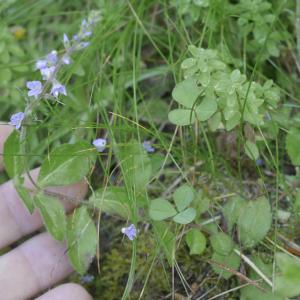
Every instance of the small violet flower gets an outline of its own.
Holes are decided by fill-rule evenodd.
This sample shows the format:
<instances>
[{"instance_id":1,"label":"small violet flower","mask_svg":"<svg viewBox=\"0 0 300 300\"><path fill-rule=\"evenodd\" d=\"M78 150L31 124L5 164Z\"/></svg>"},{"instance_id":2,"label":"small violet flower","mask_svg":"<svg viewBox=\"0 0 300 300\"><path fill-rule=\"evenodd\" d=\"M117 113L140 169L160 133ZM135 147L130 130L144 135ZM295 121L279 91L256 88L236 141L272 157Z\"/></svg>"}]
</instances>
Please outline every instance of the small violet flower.
<instances>
[{"instance_id":1,"label":"small violet flower","mask_svg":"<svg viewBox=\"0 0 300 300\"><path fill-rule=\"evenodd\" d=\"M51 78L55 71L55 67L53 66L49 67L47 67L40 70L43 80L49 80Z\"/></svg>"},{"instance_id":2,"label":"small violet flower","mask_svg":"<svg viewBox=\"0 0 300 300\"><path fill-rule=\"evenodd\" d=\"M62 56L62 62L67 65L69 65L71 63L71 59L70 56L69 56L65 54L65 55Z\"/></svg>"},{"instance_id":3,"label":"small violet flower","mask_svg":"<svg viewBox=\"0 0 300 300\"><path fill-rule=\"evenodd\" d=\"M43 87L41 82L39 81L28 81L26 84L27 88L29 89L28 94L29 98L30 96L34 96L37 99L40 94L42 93Z\"/></svg>"},{"instance_id":4,"label":"small violet flower","mask_svg":"<svg viewBox=\"0 0 300 300\"><path fill-rule=\"evenodd\" d=\"M106 139L98 138L99 139L95 139L93 142L93 146L94 145L98 152L103 152L105 149L107 143Z\"/></svg>"},{"instance_id":5,"label":"small violet flower","mask_svg":"<svg viewBox=\"0 0 300 300\"><path fill-rule=\"evenodd\" d=\"M26 115L22 112L17 112L19 113L14 114L11 116L9 124L13 126L18 130L21 128L22 121L24 120L25 116Z\"/></svg>"},{"instance_id":6,"label":"small violet flower","mask_svg":"<svg viewBox=\"0 0 300 300\"><path fill-rule=\"evenodd\" d=\"M89 46L90 44L90 42L81 42L80 44L79 42L78 49L83 49Z\"/></svg>"},{"instance_id":7,"label":"small violet flower","mask_svg":"<svg viewBox=\"0 0 300 300\"><path fill-rule=\"evenodd\" d=\"M67 96L67 94L65 86L56 81L57 82L54 82L52 87L51 90L51 94L56 98L61 94Z\"/></svg>"},{"instance_id":8,"label":"small violet flower","mask_svg":"<svg viewBox=\"0 0 300 300\"><path fill-rule=\"evenodd\" d=\"M69 39L67 35L67 34L64 33L63 38L63 42L64 44L68 44L69 43Z\"/></svg>"},{"instance_id":9,"label":"small violet flower","mask_svg":"<svg viewBox=\"0 0 300 300\"><path fill-rule=\"evenodd\" d=\"M49 54L46 55L46 59L49 65L55 65L57 62L58 61L57 52L56 50L52 50Z\"/></svg>"},{"instance_id":10,"label":"small violet flower","mask_svg":"<svg viewBox=\"0 0 300 300\"><path fill-rule=\"evenodd\" d=\"M137 231L134 224L131 224L130 226L122 228L121 231L124 234L128 237L128 239L132 241L137 235Z\"/></svg>"},{"instance_id":11,"label":"small violet flower","mask_svg":"<svg viewBox=\"0 0 300 300\"><path fill-rule=\"evenodd\" d=\"M144 148L146 152L151 153L155 152L155 149L154 149L149 141L144 141L143 144L143 148Z\"/></svg>"},{"instance_id":12,"label":"small violet flower","mask_svg":"<svg viewBox=\"0 0 300 300\"><path fill-rule=\"evenodd\" d=\"M46 68L48 64L46 60L37 60L36 65L35 63L36 69L41 70L44 68Z\"/></svg>"}]
</instances>

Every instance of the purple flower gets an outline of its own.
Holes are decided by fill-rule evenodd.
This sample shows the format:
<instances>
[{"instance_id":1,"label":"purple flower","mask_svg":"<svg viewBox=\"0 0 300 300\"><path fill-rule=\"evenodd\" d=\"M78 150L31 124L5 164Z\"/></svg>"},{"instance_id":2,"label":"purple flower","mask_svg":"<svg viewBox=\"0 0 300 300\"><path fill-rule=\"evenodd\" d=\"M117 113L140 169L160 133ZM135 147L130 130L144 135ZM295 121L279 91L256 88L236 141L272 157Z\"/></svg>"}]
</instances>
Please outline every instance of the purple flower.
<instances>
[{"instance_id":1,"label":"purple flower","mask_svg":"<svg viewBox=\"0 0 300 300\"><path fill-rule=\"evenodd\" d=\"M14 114L11 116L9 124L13 126L15 126L15 127L17 130L21 128L22 121L24 120L25 116L26 115L22 112L17 112L19 113Z\"/></svg>"},{"instance_id":2,"label":"purple flower","mask_svg":"<svg viewBox=\"0 0 300 300\"><path fill-rule=\"evenodd\" d=\"M152 147L150 142L148 141L144 141L143 144L143 148L144 148L146 152L151 153L155 152L155 149Z\"/></svg>"},{"instance_id":3,"label":"purple flower","mask_svg":"<svg viewBox=\"0 0 300 300\"><path fill-rule=\"evenodd\" d=\"M79 42L78 49L83 49L89 46L90 44L90 42L81 42L80 44Z\"/></svg>"},{"instance_id":4,"label":"purple flower","mask_svg":"<svg viewBox=\"0 0 300 300\"><path fill-rule=\"evenodd\" d=\"M69 42L69 38L68 37L64 32L63 38L63 42L64 44L68 44Z\"/></svg>"},{"instance_id":5,"label":"purple flower","mask_svg":"<svg viewBox=\"0 0 300 300\"><path fill-rule=\"evenodd\" d=\"M73 35L72 39L74 40L72 41L78 41L79 40L79 36L77 35Z\"/></svg>"},{"instance_id":6,"label":"purple flower","mask_svg":"<svg viewBox=\"0 0 300 300\"><path fill-rule=\"evenodd\" d=\"M31 96L33 96L37 99L40 94L42 93L43 87L41 82L39 81L30 81L26 83L27 88L29 89L28 94L29 98Z\"/></svg>"},{"instance_id":7,"label":"purple flower","mask_svg":"<svg viewBox=\"0 0 300 300\"><path fill-rule=\"evenodd\" d=\"M105 149L107 143L106 139L98 138L99 139L95 139L93 142L93 146L94 145L98 152L103 152Z\"/></svg>"},{"instance_id":8,"label":"purple flower","mask_svg":"<svg viewBox=\"0 0 300 300\"><path fill-rule=\"evenodd\" d=\"M59 95L60 94L62 94L66 96L67 94L65 86L56 81L57 82L54 82L52 87L51 90L51 94L55 97L57 98Z\"/></svg>"},{"instance_id":9,"label":"purple flower","mask_svg":"<svg viewBox=\"0 0 300 300\"><path fill-rule=\"evenodd\" d=\"M36 69L39 69L40 70L47 67L48 64L46 60L37 60L35 67L36 65Z\"/></svg>"},{"instance_id":10,"label":"purple flower","mask_svg":"<svg viewBox=\"0 0 300 300\"><path fill-rule=\"evenodd\" d=\"M65 54L65 55L62 56L62 62L67 65L69 65L71 63L71 59L70 56Z\"/></svg>"},{"instance_id":11,"label":"purple flower","mask_svg":"<svg viewBox=\"0 0 300 300\"><path fill-rule=\"evenodd\" d=\"M94 281L95 277L93 275L87 274L83 276L80 278L80 281L83 283L92 283L90 282Z\"/></svg>"},{"instance_id":12,"label":"purple flower","mask_svg":"<svg viewBox=\"0 0 300 300\"><path fill-rule=\"evenodd\" d=\"M47 67L40 70L43 80L49 80L51 78L55 71L55 66L50 66L52 67Z\"/></svg>"},{"instance_id":13,"label":"purple flower","mask_svg":"<svg viewBox=\"0 0 300 300\"><path fill-rule=\"evenodd\" d=\"M134 224L131 224L130 226L122 228L121 231L124 234L128 237L128 239L132 241L137 236L137 232L136 228Z\"/></svg>"},{"instance_id":14,"label":"purple flower","mask_svg":"<svg viewBox=\"0 0 300 300\"><path fill-rule=\"evenodd\" d=\"M58 61L57 52L56 50L52 50L49 54L46 55L46 59L49 65L52 66L50 65L55 65L57 62Z\"/></svg>"}]
</instances>

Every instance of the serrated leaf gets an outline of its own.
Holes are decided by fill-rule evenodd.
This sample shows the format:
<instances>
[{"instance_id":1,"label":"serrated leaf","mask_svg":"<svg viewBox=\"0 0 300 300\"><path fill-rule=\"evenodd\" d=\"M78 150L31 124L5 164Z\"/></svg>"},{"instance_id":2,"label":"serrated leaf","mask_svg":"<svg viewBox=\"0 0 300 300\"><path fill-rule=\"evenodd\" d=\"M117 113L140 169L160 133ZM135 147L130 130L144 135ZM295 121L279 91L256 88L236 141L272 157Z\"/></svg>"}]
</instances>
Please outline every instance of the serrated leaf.
<instances>
[{"instance_id":1,"label":"serrated leaf","mask_svg":"<svg viewBox=\"0 0 300 300\"><path fill-rule=\"evenodd\" d=\"M195 108L197 109L195 109L198 120L202 121L206 121L207 120L216 112L218 107L215 99L206 97L203 100L200 104L200 105Z\"/></svg>"},{"instance_id":2,"label":"serrated leaf","mask_svg":"<svg viewBox=\"0 0 300 300\"><path fill-rule=\"evenodd\" d=\"M64 239L66 230L66 218L64 208L61 202L55 198L41 194L37 194L35 197L35 202L36 206L39 210L44 222L46 228L49 233L57 240L61 241Z\"/></svg>"},{"instance_id":3,"label":"serrated leaf","mask_svg":"<svg viewBox=\"0 0 300 300\"><path fill-rule=\"evenodd\" d=\"M206 239L202 232L196 229L191 229L186 235L186 242L188 246L190 251L190 255L199 255L203 253L206 247Z\"/></svg>"},{"instance_id":4,"label":"serrated leaf","mask_svg":"<svg viewBox=\"0 0 300 300\"><path fill-rule=\"evenodd\" d=\"M188 109L175 109L171 111L170 111L168 115L170 122L176 125L183 126L185 126L193 124L195 121L195 113L192 111Z\"/></svg>"},{"instance_id":5,"label":"serrated leaf","mask_svg":"<svg viewBox=\"0 0 300 300\"><path fill-rule=\"evenodd\" d=\"M172 95L173 99L179 103L180 104L188 108L193 108L194 104L201 92L201 90L197 85L197 81L192 78L188 78L183 81L177 84L175 88L173 90Z\"/></svg>"},{"instance_id":6,"label":"serrated leaf","mask_svg":"<svg viewBox=\"0 0 300 300\"><path fill-rule=\"evenodd\" d=\"M70 184L75 183L79 181L86 176L89 171L94 163L96 156L96 152L91 151L91 146L87 143L82 141L74 144L64 144L54 149L44 161L41 167L38 179L38 184L41 186L58 186Z\"/></svg>"},{"instance_id":7,"label":"serrated leaf","mask_svg":"<svg viewBox=\"0 0 300 300\"><path fill-rule=\"evenodd\" d=\"M158 198L153 200L150 202L149 214L152 219L158 221L163 220L169 218L173 216L177 213L175 209L172 204L168 201L162 198Z\"/></svg>"},{"instance_id":8,"label":"serrated leaf","mask_svg":"<svg viewBox=\"0 0 300 300\"><path fill-rule=\"evenodd\" d=\"M74 212L69 218L67 226L67 234L68 254L71 264L75 270L80 274L84 274L88 268L92 260L96 253L96 249L98 240L97 230L93 221L89 215L86 207L82 206L74 211Z\"/></svg>"},{"instance_id":9,"label":"serrated leaf","mask_svg":"<svg viewBox=\"0 0 300 300\"><path fill-rule=\"evenodd\" d=\"M183 185L178 188L175 191L173 195L174 201L176 205L178 211L180 212L187 208L193 200L195 195L194 189L187 185Z\"/></svg>"},{"instance_id":10,"label":"serrated leaf","mask_svg":"<svg viewBox=\"0 0 300 300\"><path fill-rule=\"evenodd\" d=\"M268 200L264 197L259 197L257 200L249 201L241 213L237 223L238 231L239 235L239 239L244 246L249 248L254 246L257 244L265 237L271 226L272 221L272 217L270 205Z\"/></svg>"},{"instance_id":11,"label":"serrated leaf","mask_svg":"<svg viewBox=\"0 0 300 300\"><path fill-rule=\"evenodd\" d=\"M300 131L296 129L291 129L293 130L290 130L286 138L286 146L287 152L293 164L293 165L297 166L300 165Z\"/></svg>"},{"instance_id":12,"label":"serrated leaf","mask_svg":"<svg viewBox=\"0 0 300 300\"><path fill-rule=\"evenodd\" d=\"M245 152L248 157L253 160L257 160L259 157L259 151L255 143L251 142L252 141L247 140L245 144Z\"/></svg>"},{"instance_id":13,"label":"serrated leaf","mask_svg":"<svg viewBox=\"0 0 300 300\"><path fill-rule=\"evenodd\" d=\"M196 212L194 208L187 208L187 209L181 212L175 216L173 217L173 221L180 224L188 224L192 222L195 218L196 216Z\"/></svg>"},{"instance_id":14,"label":"serrated leaf","mask_svg":"<svg viewBox=\"0 0 300 300\"><path fill-rule=\"evenodd\" d=\"M220 232L216 234L215 234L210 237L210 240L212 247L216 253L223 255L227 255L233 250L234 244L231 238L231 237L224 233Z\"/></svg>"},{"instance_id":15,"label":"serrated leaf","mask_svg":"<svg viewBox=\"0 0 300 300\"><path fill-rule=\"evenodd\" d=\"M234 273L232 272L227 271L227 268L232 270L236 270L239 268L240 262L240 257L232 251L229 255L222 255L218 253L214 252L212 257L212 261L218 263L216 264L212 264L212 268L214 271L225 279L229 279L230 277L234 275Z\"/></svg>"},{"instance_id":16,"label":"serrated leaf","mask_svg":"<svg viewBox=\"0 0 300 300\"><path fill-rule=\"evenodd\" d=\"M89 200L90 204L98 208L103 212L114 215L118 215L126 220L130 218L129 200L126 192L124 188L114 187L107 188L102 188L98 190L91 196Z\"/></svg>"}]
</instances>

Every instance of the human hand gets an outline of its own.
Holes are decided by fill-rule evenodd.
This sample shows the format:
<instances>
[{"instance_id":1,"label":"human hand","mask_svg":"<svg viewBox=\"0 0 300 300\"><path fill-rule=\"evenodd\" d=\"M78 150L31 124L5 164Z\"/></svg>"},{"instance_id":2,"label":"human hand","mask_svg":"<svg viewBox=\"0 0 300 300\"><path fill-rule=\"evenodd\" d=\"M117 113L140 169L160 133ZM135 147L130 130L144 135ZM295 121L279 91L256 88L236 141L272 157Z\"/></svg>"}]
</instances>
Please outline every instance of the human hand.
<instances>
[{"instance_id":1,"label":"human hand","mask_svg":"<svg viewBox=\"0 0 300 300\"><path fill-rule=\"evenodd\" d=\"M59 282L73 272L66 255L66 248L64 244L56 241L47 233L38 233L25 241L17 247L6 253L0 257L0 300L21 300L30 299ZM14 188L12 180L0 185L0 250L24 237L37 231L42 227L42 221L38 211L36 211L31 215L26 209ZM35 300L90 300L91 296L80 285L70 283L61 285L47 292ZM69 197L75 200L79 200L83 198L87 190L87 186L85 182L81 182L68 186L48 189L50 191L55 192ZM5 139L9 136L13 129L9 126L0 124L0 171L3 170L3 163L2 156ZM64 203L67 212L74 208L75 203ZM31 172L31 176L35 179L40 169L36 169ZM27 186L32 187L29 180L25 180Z\"/></svg>"}]
</instances>

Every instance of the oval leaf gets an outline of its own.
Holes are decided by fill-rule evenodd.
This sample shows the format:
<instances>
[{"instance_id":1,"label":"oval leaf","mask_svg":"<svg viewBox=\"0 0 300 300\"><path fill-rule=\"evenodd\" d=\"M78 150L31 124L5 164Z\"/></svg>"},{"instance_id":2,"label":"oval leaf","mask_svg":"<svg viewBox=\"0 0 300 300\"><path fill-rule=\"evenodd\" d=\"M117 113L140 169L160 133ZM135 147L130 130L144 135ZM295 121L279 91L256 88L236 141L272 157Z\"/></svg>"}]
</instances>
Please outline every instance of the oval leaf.
<instances>
[{"instance_id":1,"label":"oval leaf","mask_svg":"<svg viewBox=\"0 0 300 300\"><path fill-rule=\"evenodd\" d=\"M192 188L187 185L183 185L178 188L175 191L173 195L174 200L178 211L180 212L187 208L192 201L193 201L195 194L193 188Z\"/></svg>"},{"instance_id":2,"label":"oval leaf","mask_svg":"<svg viewBox=\"0 0 300 300\"><path fill-rule=\"evenodd\" d=\"M194 104L201 92L201 90L197 85L197 81L192 78L188 78L183 81L177 84L175 88L173 90L172 95L173 99L184 106L188 108L192 108Z\"/></svg>"},{"instance_id":3,"label":"oval leaf","mask_svg":"<svg viewBox=\"0 0 300 300\"><path fill-rule=\"evenodd\" d=\"M81 274L85 273L94 256L95 256L98 238L97 231L95 225L93 221L90 217L88 213L87 208L82 206L73 213L69 218L67 228L67 234L68 254L71 264L76 271Z\"/></svg>"},{"instance_id":4,"label":"oval leaf","mask_svg":"<svg viewBox=\"0 0 300 300\"><path fill-rule=\"evenodd\" d=\"M196 111L197 116L198 120L203 121L205 121L209 119L217 110L217 103L215 99L211 98L204 98L200 105L196 107L195 111Z\"/></svg>"},{"instance_id":5,"label":"oval leaf","mask_svg":"<svg viewBox=\"0 0 300 300\"><path fill-rule=\"evenodd\" d=\"M150 206L149 214L152 219L158 221L166 219L173 216L177 213L175 209L172 205L171 203L166 200L161 198L157 198L157 199L151 201Z\"/></svg>"},{"instance_id":6,"label":"oval leaf","mask_svg":"<svg viewBox=\"0 0 300 300\"><path fill-rule=\"evenodd\" d=\"M188 109L176 109L169 112L168 117L170 121L171 122L176 125L183 126L185 126L193 124L195 121L195 113Z\"/></svg>"},{"instance_id":7,"label":"oval leaf","mask_svg":"<svg viewBox=\"0 0 300 300\"><path fill-rule=\"evenodd\" d=\"M50 153L50 154L44 161L42 165L38 179L38 184L41 186L57 186L70 184L75 183L82 179L85 175L86 176L95 160L95 152L91 151L91 148L89 144L85 142L79 142L75 144L65 144L60 146Z\"/></svg>"},{"instance_id":8,"label":"oval leaf","mask_svg":"<svg viewBox=\"0 0 300 300\"><path fill-rule=\"evenodd\" d=\"M195 255L193 254L199 255L203 253L206 247L206 239L202 232L196 229L191 229L186 235L186 242L190 250L190 255Z\"/></svg>"},{"instance_id":9,"label":"oval leaf","mask_svg":"<svg viewBox=\"0 0 300 300\"><path fill-rule=\"evenodd\" d=\"M210 240L212 247L216 253L218 253L222 255L227 255L233 250L234 244L231 238L231 237L224 233L220 232L211 236Z\"/></svg>"},{"instance_id":10,"label":"oval leaf","mask_svg":"<svg viewBox=\"0 0 300 300\"><path fill-rule=\"evenodd\" d=\"M186 224L190 223L194 220L196 216L196 212L194 208L187 208L187 209L183 211L176 215L173 219L176 223L182 224Z\"/></svg>"},{"instance_id":11,"label":"oval leaf","mask_svg":"<svg viewBox=\"0 0 300 300\"><path fill-rule=\"evenodd\" d=\"M62 204L56 199L52 197L41 194L35 195L35 203L39 210L44 222L45 226L47 230L55 239L59 240L63 240L65 236L66 224L66 218L64 208Z\"/></svg>"},{"instance_id":12,"label":"oval leaf","mask_svg":"<svg viewBox=\"0 0 300 300\"><path fill-rule=\"evenodd\" d=\"M261 197L254 201L249 201L249 202L242 211L239 218L237 223L239 235L239 239L245 247L253 247L258 243L265 237L271 226L272 218L271 210L269 202L265 197Z\"/></svg>"}]
</instances>

